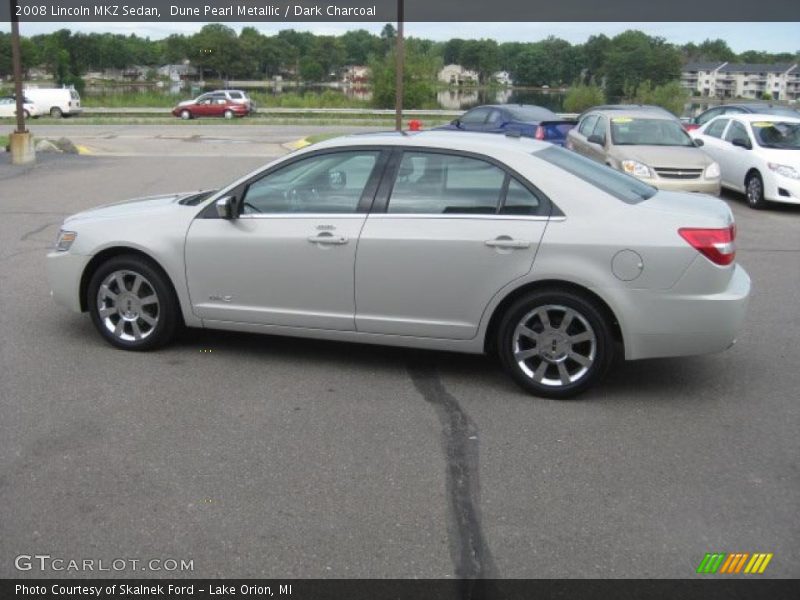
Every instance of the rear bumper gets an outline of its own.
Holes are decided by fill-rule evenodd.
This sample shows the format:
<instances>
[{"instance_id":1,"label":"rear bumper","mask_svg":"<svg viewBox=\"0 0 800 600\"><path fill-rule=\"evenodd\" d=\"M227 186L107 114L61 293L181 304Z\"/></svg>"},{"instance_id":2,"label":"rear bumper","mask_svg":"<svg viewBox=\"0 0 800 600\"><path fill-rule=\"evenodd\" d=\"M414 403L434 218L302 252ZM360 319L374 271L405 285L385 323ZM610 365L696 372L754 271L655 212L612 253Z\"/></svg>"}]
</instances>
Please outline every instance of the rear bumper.
<instances>
[{"instance_id":1,"label":"rear bumper","mask_svg":"<svg viewBox=\"0 0 800 600\"><path fill-rule=\"evenodd\" d=\"M749 300L751 281L745 270L737 264L727 286L722 292L706 295L682 291L680 283L670 290L627 290L625 318L622 323L626 359L632 360L637 359L696 355L720 352L733 345L743 325Z\"/></svg>"},{"instance_id":2,"label":"rear bumper","mask_svg":"<svg viewBox=\"0 0 800 600\"><path fill-rule=\"evenodd\" d=\"M68 252L51 252L47 254L46 263L47 276L52 296L56 303L74 312L81 312L80 297L80 283L83 272L91 257L72 254Z\"/></svg>"}]
</instances>

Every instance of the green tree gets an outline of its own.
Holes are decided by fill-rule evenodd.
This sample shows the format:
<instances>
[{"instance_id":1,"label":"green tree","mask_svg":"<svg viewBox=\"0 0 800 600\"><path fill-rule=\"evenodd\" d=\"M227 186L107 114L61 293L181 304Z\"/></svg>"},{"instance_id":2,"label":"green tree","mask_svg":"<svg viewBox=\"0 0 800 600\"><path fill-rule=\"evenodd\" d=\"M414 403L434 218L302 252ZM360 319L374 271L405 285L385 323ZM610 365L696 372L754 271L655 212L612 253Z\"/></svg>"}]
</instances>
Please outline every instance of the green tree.
<instances>
[{"instance_id":1,"label":"green tree","mask_svg":"<svg viewBox=\"0 0 800 600\"><path fill-rule=\"evenodd\" d=\"M238 38L235 31L230 27L217 23L204 25L201 30L190 38L191 61L204 71L208 70L216 73L219 78L225 79L231 74L241 60L241 54L239 50Z\"/></svg>"},{"instance_id":2,"label":"green tree","mask_svg":"<svg viewBox=\"0 0 800 600\"><path fill-rule=\"evenodd\" d=\"M606 102L605 94L599 86L592 84L588 85L582 84L577 84L570 87L565 97L563 105L565 111L570 112L579 113L591 107L603 104Z\"/></svg>"},{"instance_id":3,"label":"green tree","mask_svg":"<svg viewBox=\"0 0 800 600\"><path fill-rule=\"evenodd\" d=\"M370 56L380 51L381 47L380 38L363 29L353 31L349 31L345 33L339 38L344 50L344 63L352 65L366 65Z\"/></svg>"},{"instance_id":4,"label":"green tree","mask_svg":"<svg viewBox=\"0 0 800 600\"><path fill-rule=\"evenodd\" d=\"M681 54L673 45L669 44L662 38L649 36L639 31L629 30L614 37L611 41L603 66L603 70L606 77L607 93L613 97L622 96L628 89L634 92L642 82L649 80L654 85L660 85L679 78L681 65Z\"/></svg>"},{"instance_id":5,"label":"green tree","mask_svg":"<svg viewBox=\"0 0 800 600\"><path fill-rule=\"evenodd\" d=\"M408 109L421 108L432 108L436 106L434 83L438 72L442 64L441 57L432 53L418 53L413 44L406 48L403 73L403 106ZM370 62L371 78L373 85L373 105L378 108L391 108L395 106L396 84L396 61L394 52L389 52L386 56L380 57L374 56Z\"/></svg>"},{"instance_id":6,"label":"green tree","mask_svg":"<svg viewBox=\"0 0 800 600\"><path fill-rule=\"evenodd\" d=\"M477 72L480 84L488 82L492 74L498 70L500 62L500 55L497 41L481 39L483 40L468 40L464 42L461 52L459 62L463 67Z\"/></svg>"},{"instance_id":7,"label":"green tree","mask_svg":"<svg viewBox=\"0 0 800 600\"><path fill-rule=\"evenodd\" d=\"M678 81L674 81L659 85L653 85L651 81L645 80L638 85L635 91L631 89L626 95L626 100L634 103L655 105L660 106L678 116L682 115L685 105L689 99L689 92L682 87Z\"/></svg>"}]
</instances>

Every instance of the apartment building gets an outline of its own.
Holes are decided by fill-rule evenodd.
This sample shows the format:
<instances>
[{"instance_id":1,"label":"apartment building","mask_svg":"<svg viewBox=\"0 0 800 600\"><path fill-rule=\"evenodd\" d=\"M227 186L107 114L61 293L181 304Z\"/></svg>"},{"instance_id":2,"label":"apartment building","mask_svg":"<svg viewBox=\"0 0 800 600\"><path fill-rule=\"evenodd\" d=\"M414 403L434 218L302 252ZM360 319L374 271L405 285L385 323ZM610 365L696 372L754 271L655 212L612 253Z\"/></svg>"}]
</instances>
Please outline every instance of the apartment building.
<instances>
[{"instance_id":1,"label":"apartment building","mask_svg":"<svg viewBox=\"0 0 800 600\"><path fill-rule=\"evenodd\" d=\"M681 85L695 95L707 97L761 99L767 92L774 100L790 100L797 101L800 97L800 64L756 64L717 62L706 63L690 63L684 66L681 75Z\"/></svg>"}]
</instances>

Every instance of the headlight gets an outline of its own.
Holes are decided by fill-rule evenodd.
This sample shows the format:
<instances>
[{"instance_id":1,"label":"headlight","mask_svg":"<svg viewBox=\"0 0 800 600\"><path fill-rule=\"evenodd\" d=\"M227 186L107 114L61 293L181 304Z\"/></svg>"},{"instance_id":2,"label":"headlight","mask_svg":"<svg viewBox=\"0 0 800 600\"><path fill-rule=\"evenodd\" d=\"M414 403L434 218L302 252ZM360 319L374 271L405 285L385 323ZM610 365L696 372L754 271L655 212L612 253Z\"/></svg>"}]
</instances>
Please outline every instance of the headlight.
<instances>
[{"instance_id":1,"label":"headlight","mask_svg":"<svg viewBox=\"0 0 800 600\"><path fill-rule=\"evenodd\" d=\"M75 240L77 236L76 232L60 230L54 247L55 251L60 252L64 252L68 251Z\"/></svg>"},{"instance_id":2,"label":"headlight","mask_svg":"<svg viewBox=\"0 0 800 600\"><path fill-rule=\"evenodd\" d=\"M653 176L649 167L635 160L622 160L621 165L624 172L640 178L652 178Z\"/></svg>"},{"instance_id":3,"label":"headlight","mask_svg":"<svg viewBox=\"0 0 800 600\"><path fill-rule=\"evenodd\" d=\"M785 165L769 162L771 163L767 163L768 167L775 172L786 177L796 179L800 179L800 172L792 166Z\"/></svg>"},{"instance_id":4,"label":"headlight","mask_svg":"<svg viewBox=\"0 0 800 600\"><path fill-rule=\"evenodd\" d=\"M704 177L710 179L714 179L720 177L720 169L718 163L714 162L705 168Z\"/></svg>"}]
</instances>

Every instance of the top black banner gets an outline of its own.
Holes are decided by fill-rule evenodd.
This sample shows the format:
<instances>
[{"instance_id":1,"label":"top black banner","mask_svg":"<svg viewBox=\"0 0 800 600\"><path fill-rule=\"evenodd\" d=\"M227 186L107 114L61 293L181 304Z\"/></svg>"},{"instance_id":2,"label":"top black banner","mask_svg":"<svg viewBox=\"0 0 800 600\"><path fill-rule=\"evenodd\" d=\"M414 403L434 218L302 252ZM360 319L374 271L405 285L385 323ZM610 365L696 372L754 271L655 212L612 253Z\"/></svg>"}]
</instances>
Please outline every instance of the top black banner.
<instances>
[{"instance_id":1,"label":"top black banner","mask_svg":"<svg viewBox=\"0 0 800 600\"><path fill-rule=\"evenodd\" d=\"M16 18L21 22L242 22L393 22L398 20L398 0L127 0L0 0L0 22ZM404 0L404 21L416 22L737 22L800 21L800 2L781 0L672 0L666 3L643 0L473 0Z\"/></svg>"}]
</instances>

